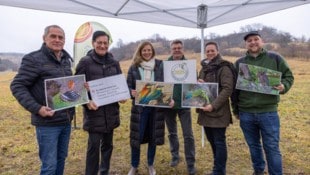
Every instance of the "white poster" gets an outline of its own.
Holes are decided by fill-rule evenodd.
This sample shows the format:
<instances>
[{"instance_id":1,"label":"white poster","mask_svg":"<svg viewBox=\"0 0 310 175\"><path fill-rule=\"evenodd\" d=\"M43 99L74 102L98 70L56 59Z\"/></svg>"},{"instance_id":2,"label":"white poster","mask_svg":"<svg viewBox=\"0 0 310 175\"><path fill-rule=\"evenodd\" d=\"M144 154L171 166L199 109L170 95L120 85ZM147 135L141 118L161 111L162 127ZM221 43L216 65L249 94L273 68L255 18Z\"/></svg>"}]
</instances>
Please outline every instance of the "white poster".
<instances>
[{"instance_id":1,"label":"white poster","mask_svg":"<svg viewBox=\"0 0 310 175\"><path fill-rule=\"evenodd\" d=\"M101 106L112 103L117 102L121 100L125 100L130 98L129 90L127 84L125 77L122 73L118 75L112 76L95 80L89 81L88 83L92 99L95 103L97 106Z\"/></svg>"},{"instance_id":2,"label":"white poster","mask_svg":"<svg viewBox=\"0 0 310 175\"><path fill-rule=\"evenodd\" d=\"M196 83L197 81L196 61L197 60L181 60L177 61L163 61L164 67L164 80L165 82L176 83Z\"/></svg>"}]
</instances>

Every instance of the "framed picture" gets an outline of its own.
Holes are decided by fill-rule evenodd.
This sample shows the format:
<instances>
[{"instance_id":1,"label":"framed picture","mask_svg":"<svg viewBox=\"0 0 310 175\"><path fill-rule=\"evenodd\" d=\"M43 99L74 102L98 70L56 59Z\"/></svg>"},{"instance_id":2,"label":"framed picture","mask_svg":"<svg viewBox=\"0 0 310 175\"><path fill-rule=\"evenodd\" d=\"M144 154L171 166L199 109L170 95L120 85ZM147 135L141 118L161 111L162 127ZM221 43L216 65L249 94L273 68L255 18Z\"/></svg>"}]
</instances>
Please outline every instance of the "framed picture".
<instances>
[{"instance_id":1,"label":"framed picture","mask_svg":"<svg viewBox=\"0 0 310 175\"><path fill-rule=\"evenodd\" d=\"M281 81L281 77L282 73L280 72L269 69L262 67L247 64L241 63L240 63L238 72L238 76L236 85L236 89L247 91L249 91L273 95L279 95L279 91L278 90L273 88L274 86L279 85Z\"/></svg>"},{"instance_id":2,"label":"framed picture","mask_svg":"<svg viewBox=\"0 0 310 175\"><path fill-rule=\"evenodd\" d=\"M75 107L73 106L84 104L89 102L87 91L84 86L85 80L85 75L78 75L74 76L70 76L50 79L48 79L44 80L45 86L46 105L56 111L68 108Z\"/></svg>"},{"instance_id":3,"label":"framed picture","mask_svg":"<svg viewBox=\"0 0 310 175\"><path fill-rule=\"evenodd\" d=\"M182 84L182 107L189 107L198 108L203 107L212 102L217 98L218 94L218 83L199 83L191 84L187 83L189 84Z\"/></svg>"},{"instance_id":4,"label":"framed picture","mask_svg":"<svg viewBox=\"0 0 310 175\"><path fill-rule=\"evenodd\" d=\"M173 94L173 88L174 84L172 83L158 82L154 82L142 81L138 80L137 82L136 80L136 88L137 94L135 100L135 104L145 106L162 107L166 108L170 107L169 104L171 101Z\"/></svg>"}]
</instances>

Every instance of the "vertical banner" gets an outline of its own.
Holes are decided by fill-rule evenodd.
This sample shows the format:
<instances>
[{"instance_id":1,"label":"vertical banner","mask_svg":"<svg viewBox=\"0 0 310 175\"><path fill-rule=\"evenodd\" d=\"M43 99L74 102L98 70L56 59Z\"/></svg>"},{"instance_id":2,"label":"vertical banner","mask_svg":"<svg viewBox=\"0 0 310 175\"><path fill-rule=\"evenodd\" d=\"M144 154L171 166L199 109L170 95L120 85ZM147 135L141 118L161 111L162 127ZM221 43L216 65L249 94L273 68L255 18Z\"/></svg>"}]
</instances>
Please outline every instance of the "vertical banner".
<instances>
[{"instance_id":1,"label":"vertical banner","mask_svg":"<svg viewBox=\"0 0 310 175\"><path fill-rule=\"evenodd\" d=\"M109 43L112 44L112 37L108 29L103 25L97 22L86 22L79 27L75 34L74 41L74 47L73 49L74 53L73 58L74 56L74 66L76 66L81 58L87 54L87 52L93 48L92 45L92 36L94 32L100 30L106 32L110 37Z\"/></svg>"}]
</instances>

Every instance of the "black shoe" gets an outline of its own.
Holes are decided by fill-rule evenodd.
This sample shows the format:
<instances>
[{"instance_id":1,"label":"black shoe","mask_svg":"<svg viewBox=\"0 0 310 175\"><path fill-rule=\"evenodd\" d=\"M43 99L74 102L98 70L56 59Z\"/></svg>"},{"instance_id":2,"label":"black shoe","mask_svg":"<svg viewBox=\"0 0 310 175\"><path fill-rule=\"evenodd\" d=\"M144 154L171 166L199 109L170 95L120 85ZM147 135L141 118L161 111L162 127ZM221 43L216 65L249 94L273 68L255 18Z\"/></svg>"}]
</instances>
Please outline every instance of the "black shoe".
<instances>
[{"instance_id":1,"label":"black shoe","mask_svg":"<svg viewBox=\"0 0 310 175\"><path fill-rule=\"evenodd\" d=\"M197 171L195 167L193 166L189 167L188 166L188 171L189 175L195 175Z\"/></svg>"},{"instance_id":2,"label":"black shoe","mask_svg":"<svg viewBox=\"0 0 310 175\"><path fill-rule=\"evenodd\" d=\"M170 163L170 167L174 167L178 165L179 161L179 160L180 159L176 158L177 159L173 158Z\"/></svg>"},{"instance_id":3,"label":"black shoe","mask_svg":"<svg viewBox=\"0 0 310 175\"><path fill-rule=\"evenodd\" d=\"M255 171L254 173L253 171L253 175L264 175L264 172L259 172Z\"/></svg>"}]
</instances>

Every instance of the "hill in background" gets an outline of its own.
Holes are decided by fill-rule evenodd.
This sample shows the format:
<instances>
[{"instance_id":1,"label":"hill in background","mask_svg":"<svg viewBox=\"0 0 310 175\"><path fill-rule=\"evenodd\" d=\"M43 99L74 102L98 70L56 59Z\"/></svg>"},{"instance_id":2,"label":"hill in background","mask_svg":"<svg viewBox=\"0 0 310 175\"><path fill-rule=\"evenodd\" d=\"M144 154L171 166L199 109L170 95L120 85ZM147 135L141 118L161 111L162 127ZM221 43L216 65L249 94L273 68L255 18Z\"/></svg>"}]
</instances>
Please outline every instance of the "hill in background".
<instances>
[{"instance_id":1,"label":"hill in background","mask_svg":"<svg viewBox=\"0 0 310 175\"><path fill-rule=\"evenodd\" d=\"M247 32L255 30L260 32L265 43L265 49L272 50L278 52L285 57L302 58L300 59L310 60L310 38L308 39L305 37L297 38L293 36L287 32L283 32L271 27L264 26L260 24L254 24L252 25L248 25L240 28L241 31L230 34L222 36L212 33L208 36L203 39L206 41L216 41L220 47L220 51L222 55L227 56L239 57L243 55L246 51L244 45L243 37ZM117 46L110 49L116 59L120 61L125 60L131 59L137 47L141 40L124 44L122 40L117 40ZM21 62L21 60L24 54L18 53L0 53L0 71L4 71L9 70L17 71ZM169 48L171 40L167 40L165 37L161 37L159 34L155 34L146 40L152 42L155 48L156 55L169 55L171 49ZM179 38L184 42L184 46L186 54L201 53L201 38L189 38L185 39Z\"/></svg>"}]
</instances>

